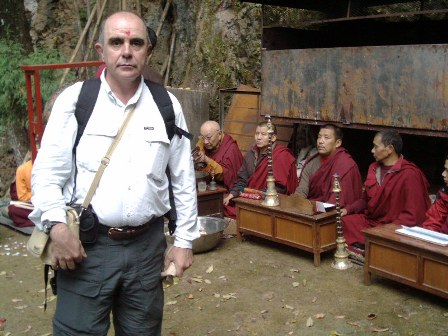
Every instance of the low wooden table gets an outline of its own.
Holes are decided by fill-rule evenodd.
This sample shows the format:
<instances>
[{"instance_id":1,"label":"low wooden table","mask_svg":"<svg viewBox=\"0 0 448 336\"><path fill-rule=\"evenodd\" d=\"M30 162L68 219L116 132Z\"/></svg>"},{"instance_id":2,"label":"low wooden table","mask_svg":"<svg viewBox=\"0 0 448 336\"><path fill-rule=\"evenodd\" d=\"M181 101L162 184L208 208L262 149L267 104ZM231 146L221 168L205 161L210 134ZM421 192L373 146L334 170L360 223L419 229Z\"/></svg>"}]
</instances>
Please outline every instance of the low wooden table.
<instances>
[{"instance_id":1,"label":"low wooden table","mask_svg":"<svg viewBox=\"0 0 448 336\"><path fill-rule=\"evenodd\" d=\"M237 208L237 234L240 240L243 234L252 235L260 237L304 250L314 254L314 266L320 266L320 253L336 248L336 210L324 213L313 215L307 215L290 210L281 208L280 206L272 207L262 205L262 200L256 200L241 198L234 198ZM278 197L284 197L282 194Z\"/></svg>"},{"instance_id":2,"label":"low wooden table","mask_svg":"<svg viewBox=\"0 0 448 336\"><path fill-rule=\"evenodd\" d=\"M197 191L198 209L198 216L205 216L210 215L222 217L224 208L223 205L223 196L226 191L226 189L222 187L218 186L216 190L211 190L207 189L206 191L202 192Z\"/></svg>"},{"instance_id":3,"label":"low wooden table","mask_svg":"<svg viewBox=\"0 0 448 336\"><path fill-rule=\"evenodd\" d=\"M388 224L383 226L367 229L363 231L366 236L366 256L364 268L364 281L368 286L371 282L371 276L374 274L414 287L448 299L448 247L444 247L411 237L399 234L394 231L401 227L394 224Z\"/></svg>"}]
</instances>

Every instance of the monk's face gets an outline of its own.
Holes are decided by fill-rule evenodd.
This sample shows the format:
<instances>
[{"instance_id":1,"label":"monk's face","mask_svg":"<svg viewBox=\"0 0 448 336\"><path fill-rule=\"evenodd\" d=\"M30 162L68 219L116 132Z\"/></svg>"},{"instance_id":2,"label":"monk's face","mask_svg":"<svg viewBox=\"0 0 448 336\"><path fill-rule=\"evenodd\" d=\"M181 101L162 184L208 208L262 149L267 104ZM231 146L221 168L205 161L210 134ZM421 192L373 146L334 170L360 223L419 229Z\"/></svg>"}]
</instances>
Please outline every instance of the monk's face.
<instances>
[{"instance_id":1,"label":"monk's face","mask_svg":"<svg viewBox=\"0 0 448 336\"><path fill-rule=\"evenodd\" d=\"M380 163L384 163L391 155L393 152L393 146L390 145L386 146L383 144L381 135L376 135L374 138L373 143L373 147L371 151L376 161Z\"/></svg>"},{"instance_id":2,"label":"monk's face","mask_svg":"<svg viewBox=\"0 0 448 336\"><path fill-rule=\"evenodd\" d=\"M445 163L443 173L442 171L442 176L444 180L444 182L448 187L448 160L446 160Z\"/></svg>"},{"instance_id":3,"label":"monk's face","mask_svg":"<svg viewBox=\"0 0 448 336\"><path fill-rule=\"evenodd\" d=\"M257 126L255 133L255 140L257 147L261 150L259 151L264 151L269 145L269 138L268 127L266 126ZM276 139L276 136L277 135L273 134L271 139L273 143Z\"/></svg>"},{"instance_id":4,"label":"monk's face","mask_svg":"<svg viewBox=\"0 0 448 336\"><path fill-rule=\"evenodd\" d=\"M217 149L220 143L221 137L221 131L218 129L214 127L210 127L202 126L200 132L200 137L202 140L205 148L210 151L213 151Z\"/></svg>"},{"instance_id":5,"label":"monk's face","mask_svg":"<svg viewBox=\"0 0 448 336\"><path fill-rule=\"evenodd\" d=\"M106 78L112 88L116 84L128 81L135 81L139 79L145 65L147 57L151 51L151 46L148 40L146 27L143 21L139 17L134 14L126 12L120 12L109 17L105 23L103 34L103 40L95 45L96 49L106 64L107 69Z\"/></svg>"},{"instance_id":6,"label":"monk's face","mask_svg":"<svg viewBox=\"0 0 448 336\"><path fill-rule=\"evenodd\" d=\"M337 148L341 146L342 142L341 139L336 139L335 133L333 129L329 128L322 128L319 132L317 140L317 148L319 155L324 156L328 156L334 152Z\"/></svg>"}]
</instances>

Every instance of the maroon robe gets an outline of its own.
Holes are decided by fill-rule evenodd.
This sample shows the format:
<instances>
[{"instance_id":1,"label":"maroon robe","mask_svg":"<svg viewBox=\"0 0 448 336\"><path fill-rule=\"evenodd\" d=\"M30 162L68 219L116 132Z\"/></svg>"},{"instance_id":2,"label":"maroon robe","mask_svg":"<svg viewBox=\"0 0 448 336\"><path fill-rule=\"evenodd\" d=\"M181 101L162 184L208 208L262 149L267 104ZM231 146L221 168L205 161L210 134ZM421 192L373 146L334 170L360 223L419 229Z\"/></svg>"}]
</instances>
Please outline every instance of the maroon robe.
<instances>
[{"instance_id":1,"label":"maroon robe","mask_svg":"<svg viewBox=\"0 0 448 336\"><path fill-rule=\"evenodd\" d=\"M34 223L27 216L33 211L26 207L22 207L19 205L12 204L8 206L8 214L10 218L14 223L18 227L27 227L34 226ZM10 184L10 196L12 201L18 201L17 189L16 188L16 183L15 181ZM31 202L29 202L29 205L32 206Z\"/></svg>"},{"instance_id":2,"label":"maroon robe","mask_svg":"<svg viewBox=\"0 0 448 336\"><path fill-rule=\"evenodd\" d=\"M272 153L273 161L273 168L274 178L277 184L285 187L287 195L294 193L298 185L297 172L297 168L295 163L295 159L292 153L288 148L281 144L277 143ZM267 155L257 166L251 177L249 178L247 187L260 190L266 190L267 186L268 166L268 160Z\"/></svg>"},{"instance_id":3,"label":"maroon robe","mask_svg":"<svg viewBox=\"0 0 448 336\"><path fill-rule=\"evenodd\" d=\"M339 204L343 207L347 204L351 204L362 197L362 179L357 165L345 148L340 147L335 150L312 176L309 182L309 188L308 199L336 204L336 195L333 191L333 187L334 175L337 173L339 177L339 181L341 188ZM319 156L318 152L309 159L311 160L317 156Z\"/></svg>"},{"instance_id":4,"label":"maroon robe","mask_svg":"<svg viewBox=\"0 0 448 336\"><path fill-rule=\"evenodd\" d=\"M409 226L421 225L425 219L425 213L430 205L430 201L427 190L429 185L427 179L418 167L414 164L406 160L401 156L400 158L385 175L381 187L376 180L377 169L381 169L380 165L376 162L370 165L365 183L365 188L364 199L367 203L367 207L363 214L346 215L342 217L344 236L348 245L355 243L364 243L365 239L364 234L360 231L366 228L392 223Z\"/></svg>"},{"instance_id":5,"label":"maroon robe","mask_svg":"<svg viewBox=\"0 0 448 336\"><path fill-rule=\"evenodd\" d=\"M426 213L426 219L422 225L424 228L438 232L448 234L448 187L445 186L437 193L436 200L431 206Z\"/></svg>"},{"instance_id":6,"label":"maroon robe","mask_svg":"<svg viewBox=\"0 0 448 336\"><path fill-rule=\"evenodd\" d=\"M224 186L229 190L233 185L237 177L238 171L242 165L243 157L237 143L230 135L224 134L223 138L219 147L216 152L210 152L205 149L205 154L210 158L218 163L223 169L223 174L222 178Z\"/></svg>"}]
</instances>

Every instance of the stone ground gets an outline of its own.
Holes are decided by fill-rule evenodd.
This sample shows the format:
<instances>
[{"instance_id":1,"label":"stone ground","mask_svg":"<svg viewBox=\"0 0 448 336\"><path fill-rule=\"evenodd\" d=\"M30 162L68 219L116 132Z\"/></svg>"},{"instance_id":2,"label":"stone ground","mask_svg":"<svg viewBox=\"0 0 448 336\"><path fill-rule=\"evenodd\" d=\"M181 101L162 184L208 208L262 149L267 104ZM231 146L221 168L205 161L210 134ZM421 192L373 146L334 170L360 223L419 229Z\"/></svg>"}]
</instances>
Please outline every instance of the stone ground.
<instances>
[{"instance_id":1,"label":"stone ground","mask_svg":"<svg viewBox=\"0 0 448 336\"><path fill-rule=\"evenodd\" d=\"M324 255L321 266L314 268L312 254L254 238L241 242L234 238L223 239L217 248L209 252L196 255L193 267L187 271L184 277L166 289L163 335L174 336L219 335L408 335L447 335L448 315L448 301L375 276L371 286L363 285L363 268L355 265L352 269L341 271L331 268L332 253ZM54 311L55 297L51 296L47 311L43 311L43 270L38 260L27 255L25 247L27 237L0 225L0 323L3 335L51 335L51 317Z\"/></svg>"}]
</instances>

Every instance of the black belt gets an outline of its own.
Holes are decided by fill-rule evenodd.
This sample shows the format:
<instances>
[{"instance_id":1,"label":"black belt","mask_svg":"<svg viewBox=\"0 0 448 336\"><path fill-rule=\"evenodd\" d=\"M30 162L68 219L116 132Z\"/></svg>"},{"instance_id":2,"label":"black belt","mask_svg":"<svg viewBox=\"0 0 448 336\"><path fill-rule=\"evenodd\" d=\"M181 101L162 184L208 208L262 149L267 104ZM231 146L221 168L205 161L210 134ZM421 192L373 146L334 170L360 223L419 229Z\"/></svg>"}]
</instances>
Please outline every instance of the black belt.
<instances>
[{"instance_id":1,"label":"black belt","mask_svg":"<svg viewBox=\"0 0 448 336\"><path fill-rule=\"evenodd\" d=\"M99 226L99 233L107 234L111 239L116 240L122 240L131 239L141 235L149 229L151 224L153 221L152 219L151 221L142 225L138 226L111 227L101 224Z\"/></svg>"}]
</instances>

